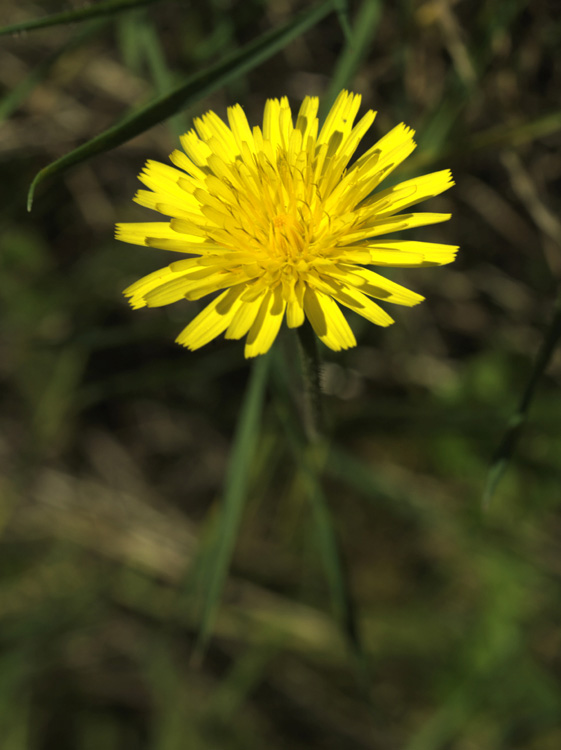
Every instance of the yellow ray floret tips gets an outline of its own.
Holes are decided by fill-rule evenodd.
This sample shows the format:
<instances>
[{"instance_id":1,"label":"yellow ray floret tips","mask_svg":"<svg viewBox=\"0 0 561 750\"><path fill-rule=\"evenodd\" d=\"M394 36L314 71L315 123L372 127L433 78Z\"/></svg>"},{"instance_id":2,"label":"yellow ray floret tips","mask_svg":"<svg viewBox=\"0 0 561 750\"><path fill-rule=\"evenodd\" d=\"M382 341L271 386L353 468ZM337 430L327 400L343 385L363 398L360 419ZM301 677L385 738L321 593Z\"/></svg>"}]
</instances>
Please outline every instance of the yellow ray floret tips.
<instances>
[{"instance_id":1,"label":"yellow ray floret tips","mask_svg":"<svg viewBox=\"0 0 561 750\"><path fill-rule=\"evenodd\" d=\"M135 201L167 217L164 221L117 224L116 237L121 241L176 252L175 261L130 285L124 292L133 308L163 306L183 299L197 300L210 295L212 299L179 335L176 342L194 351L224 333L227 339L245 339L245 357L254 357L269 351L285 319L289 328L300 327L307 318L322 343L336 351L355 346L357 342L341 307L349 309L377 325L387 326L394 321L378 302L413 306L424 298L377 273L373 268L442 265L453 261L458 247L414 240L387 239L387 234L448 220L450 214L417 212L412 207L447 190L454 184L449 170L435 172L377 191L378 186L415 149L414 132L403 124L396 126L351 164L352 157L377 114L370 110L355 124L362 97L342 90L320 129L317 97L305 97L295 121L286 97L266 101L262 126L251 127L240 105L228 108L227 124L212 111L194 120L194 128L180 138L183 151L175 150L170 157L173 167L149 160L139 177L145 188L136 194Z\"/></svg>"}]
</instances>

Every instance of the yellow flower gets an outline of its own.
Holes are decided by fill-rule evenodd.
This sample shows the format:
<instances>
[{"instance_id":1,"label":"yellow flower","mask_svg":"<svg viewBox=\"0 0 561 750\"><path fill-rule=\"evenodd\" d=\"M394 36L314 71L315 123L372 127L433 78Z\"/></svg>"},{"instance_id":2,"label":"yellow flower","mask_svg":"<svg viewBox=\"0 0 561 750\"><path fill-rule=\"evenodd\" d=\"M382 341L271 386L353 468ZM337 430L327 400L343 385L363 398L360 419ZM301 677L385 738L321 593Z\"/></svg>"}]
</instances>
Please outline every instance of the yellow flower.
<instances>
[{"instance_id":1,"label":"yellow flower","mask_svg":"<svg viewBox=\"0 0 561 750\"><path fill-rule=\"evenodd\" d=\"M228 109L228 126L212 111L194 120L195 128L180 138L184 151L175 150L170 157L173 167L149 160L139 178L149 190L139 190L134 201L172 218L163 222L118 224L116 237L122 241L173 251L187 256L135 282L124 291L133 308L161 306L183 299L196 300L211 294L217 295L180 334L176 341L194 351L222 333L231 340L246 336L245 357L266 353L275 340L285 315L288 327L297 328L307 317L320 340L334 351L356 346L355 338L340 308L341 304L382 327L394 321L373 299L412 307L424 298L366 267L371 266L424 266L451 263L457 250L454 246L381 237L405 229L445 221L450 214L399 212L454 185L448 169L409 180L372 195L374 189L414 150L413 131L400 123L348 167L357 146L376 117L371 110L353 127L362 97L343 91L338 97L318 134L318 98L305 97L294 125L287 98L267 100L262 127L250 128L240 104Z\"/></svg>"}]
</instances>

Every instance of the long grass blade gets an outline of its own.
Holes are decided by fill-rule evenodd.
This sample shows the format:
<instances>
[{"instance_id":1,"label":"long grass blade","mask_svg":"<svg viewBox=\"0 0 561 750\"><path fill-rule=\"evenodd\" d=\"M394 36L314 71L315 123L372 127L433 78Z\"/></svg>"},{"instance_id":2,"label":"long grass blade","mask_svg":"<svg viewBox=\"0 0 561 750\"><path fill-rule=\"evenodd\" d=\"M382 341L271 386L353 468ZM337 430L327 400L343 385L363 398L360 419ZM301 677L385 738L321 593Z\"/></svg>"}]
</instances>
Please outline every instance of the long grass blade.
<instances>
[{"instance_id":1,"label":"long grass blade","mask_svg":"<svg viewBox=\"0 0 561 750\"><path fill-rule=\"evenodd\" d=\"M509 461L514 451L539 382L547 368L557 345L561 338L561 290L556 300L552 319L543 339L534 364L531 374L516 411L512 416L506 431L496 452L489 472L483 496L483 506L487 508L506 470Z\"/></svg>"},{"instance_id":2,"label":"long grass blade","mask_svg":"<svg viewBox=\"0 0 561 750\"><path fill-rule=\"evenodd\" d=\"M137 27L137 37L136 42L147 64L155 87L156 95L164 95L172 91L178 80L167 64L165 51L159 36L152 24L142 21ZM177 138L187 130L185 113L181 112L169 119L168 124L173 135Z\"/></svg>"},{"instance_id":3,"label":"long grass blade","mask_svg":"<svg viewBox=\"0 0 561 750\"><path fill-rule=\"evenodd\" d=\"M318 475L318 471L325 465L327 457L327 446L323 445L307 452L301 465L304 475L307 488L307 494L311 504L315 528L320 552L331 597L333 613L347 638L355 650L359 644L359 639L356 615L343 559L340 549L333 521L326 498L322 490Z\"/></svg>"},{"instance_id":4,"label":"long grass blade","mask_svg":"<svg viewBox=\"0 0 561 750\"><path fill-rule=\"evenodd\" d=\"M158 2L160 0L108 0L87 5L79 9L66 11L6 26L0 28L0 36L12 34L12 35L53 26L86 21L103 16L108 16Z\"/></svg>"},{"instance_id":5,"label":"long grass blade","mask_svg":"<svg viewBox=\"0 0 561 750\"><path fill-rule=\"evenodd\" d=\"M338 17L339 23L342 29L348 43L351 43L352 39L352 33L349 18L348 0L333 0L334 6Z\"/></svg>"},{"instance_id":6,"label":"long grass blade","mask_svg":"<svg viewBox=\"0 0 561 750\"><path fill-rule=\"evenodd\" d=\"M110 128L44 168L35 177L28 191L28 210L31 210L35 189L43 180L87 159L116 147L163 121L236 78L262 63L321 20L333 10L332 0L327 0L301 14L286 24L263 35L240 50L228 56L213 66L197 74L168 94L160 97L144 108L130 115L126 119Z\"/></svg>"},{"instance_id":7,"label":"long grass blade","mask_svg":"<svg viewBox=\"0 0 561 750\"><path fill-rule=\"evenodd\" d=\"M270 364L270 354L261 357L255 362L242 407L235 436L227 472L221 509L209 541L204 552L204 563L202 567L202 599L199 632L195 648L195 654L200 655L208 642L219 606L222 592L230 564L247 495L253 460L257 446L263 405Z\"/></svg>"},{"instance_id":8,"label":"long grass blade","mask_svg":"<svg viewBox=\"0 0 561 750\"><path fill-rule=\"evenodd\" d=\"M370 681L368 671L367 660L359 630L357 612L352 594L346 565L335 529L332 516L327 501L316 476L312 472L309 476L310 485L308 494L312 507L315 530L331 598L334 615L346 639L355 674L366 702L372 707Z\"/></svg>"},{"instance_id":9,"label":"long grass blade","mask_svg":"<svg viewBox=\"0 0 561 750\"><path fill-rule=\"evenodd\" d=\"M358 12L352 30L347 38L347 42L337 61L326 97L322 97L322 118L328 112L340 91L350 85L361 63L371 50L375 35L381 15L382 6L380 0L364 0Z\"/></svg>"}]
</instances>

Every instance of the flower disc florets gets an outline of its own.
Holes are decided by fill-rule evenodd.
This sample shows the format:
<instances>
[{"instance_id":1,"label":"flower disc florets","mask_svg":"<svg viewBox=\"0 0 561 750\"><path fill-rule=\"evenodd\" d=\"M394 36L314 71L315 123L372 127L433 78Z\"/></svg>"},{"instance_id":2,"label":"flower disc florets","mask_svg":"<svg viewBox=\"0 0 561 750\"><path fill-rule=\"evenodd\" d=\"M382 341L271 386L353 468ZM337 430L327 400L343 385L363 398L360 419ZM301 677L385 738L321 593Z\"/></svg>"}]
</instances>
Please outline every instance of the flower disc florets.
<instances>
[{"instance_id":1,"label":"flower disc florets","mask_svg":"<svg viewBox=\"0 0 561 750\"><path fill-rule=\"evenodd\" d=\"M451 173L446 170L416 178L374 194L376 187L414 150L413 132L401 123L349 167L349 163L361 139L375 119L371 110L354 126L361 96L342 91L318 133L318 98L306 97L294 125L287 98L266 102L263 126L251 129L239 104L228 109L229 127L212 111L195 120L195 128L180 138L184 150L170 155L174 168L150 160L139 178L148 189L136 194L135 201L172 218L165 222L118 224L117 237L124 241L178 252L185 257L131 285L125 292L133 307L166 305L184 298L192 300L219 293L180 334L177 341L191 349L199 348L225 331L226 338L246 338L245 355L250 358L269 350L285 317L289 328L299 327L307 317L321 341L336 351L357 344L339 305L350 308L377 325L388 326L393 320L373 299L413 306L424 298L366 268L370 266L423 266L452 262L457 247L424 242L381 239L392 232L447 220L450 214L397 213L452 186Z\"/></svg>"}]
</instances>

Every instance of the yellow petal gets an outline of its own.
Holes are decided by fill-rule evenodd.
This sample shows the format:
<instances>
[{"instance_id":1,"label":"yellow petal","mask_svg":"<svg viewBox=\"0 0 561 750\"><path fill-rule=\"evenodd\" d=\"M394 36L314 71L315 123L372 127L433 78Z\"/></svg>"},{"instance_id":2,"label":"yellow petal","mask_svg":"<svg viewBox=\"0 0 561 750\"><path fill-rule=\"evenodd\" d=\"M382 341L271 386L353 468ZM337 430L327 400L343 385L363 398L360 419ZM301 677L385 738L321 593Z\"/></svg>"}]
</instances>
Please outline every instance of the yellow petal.
<instances>
[{"instance_id":1,"label":"yellow petal","mask_svg":"<svg viewBox=\"0 0 561 750\"><path fill-rule=\"evenodd\" d=\"M194 286L199 288L203 279L208 286L209 278L216 274L213 268L202 268L194 266L176 274L176 277L144 293L144 299L147 306L152 307L157 307L173 303L187 297L192 291ZM215 290L214 284L210 284L212 292ZM216 288L223 289L222 284Z\"/></svg>"},{"instance_id":2,"label":"yellow petal","mask_svg":"<svg viewBox=\"0 0 561 750\"><path fill-rule=\"evenodd\" d=\"M424 297L374 272L359 266L345 266L341 263L338 268L342 271L336 278L345 286L352 286L357 288L366 295L404 306L413 306L423 301Z\"/></svg>"},{"instance_id":3,"label":"yellow petal","mask_svg":"<svg viewBox=\"0 0 561 750\"><path fill-rule=\"evenodd\" d=\"M359 109L361 100L361 96L350 93L346 91L342 91L338 96L326 118L325 122L320 132L317 140L318 144L328 143L336 132L346 135L350 131Z\"/></svg>"},{"instance_id":4,"label":"yellow petal","mask_svg":"<svg viewBox=\"0 0 561 750\"><path fill-rule=\"evenodd\" d=\"M274 150L280 145L280 128L279 124L280 104L278 99L268 99L265 104L263 122L263 137L270 142Z\"/></svg>"},{"instance_id":5,"label":"yellow petal","mask_svg":"<svg viewBox=\"0 0 561 750\"><path fill-rule=\"evenodd\" d=\"M189 280L189 284L185 291L185 297L189 300L197 300L211 293L239 285L245 279L241 278L240 274L229 273L221 269L217 271L211 268L207 269L213 273L198 279ZM244 288L246 284L241 284Z\"/></svg>"},{"instance_id":6,"label":"yellow petal","mask_svg":"<svg viewBox=\"0 0 561 750\"><path fill-rule=\"evenodd\" d=\"M197 213L199 210L198 203L193 196L189 195L183 191L181 196L171 196L168 194L141 189L137 191L133 199L138 204L151 209L156 210L169 216L181 215L177 212L188 210ZM172 206L171 210L163 210L161 205L168 206Z\"/></svg>"},{"instance_id":7,"label":"yellow petal","mask_svg":"<svg viewBox=\"0 0 561 750\"><path fill-rule=\"evenodd\" d=\"M304 308L306 316L320 339L324 343L330 348L337 351L355 346L356 340L353 333L340 309L334 300L326 294L308 287L304 297Z\"/></svg>"},{"instance_id":8,"label":"yellow petal","mask_svg":"<svg viewBox=\"0 0 561 750\"><path fill-rule=\"evenodd\" d=\"M287 300L287 324L289 328L296 328L301 326L305 321L304 304L305 284L300 280L286 290L285 297Z\"/></svg>"},{"instance_id":9,"label":"yellow petal","mask_svg":"<svg viewBox=\"0 0 561 750\"><path fill-rule=\"evenodd\" d=\"M221 246L215 243L211 243L200 237L194 237L182 236L175 233L179 239L174 239L155 237L146 237L144 244L150 247L176 252L191 254L203 254L221 249Z\"/></svg>"},{"instance_id":10,"label":"yellow petal","mask_svg":"<svg viewBox=\"0 0 561 750\"><path fill-rule=\"evenodd\" d=\"M444 170L412 179L385 190L363 203L361 208L367 206L379 216L388 216L441 193L447 190L454 185L450 170Z\"/></svg>"},{"instance_id":11,"label":"yellow petal","mask_svg":"<svg viewBox=\"0 0 561 750\"><path fill-rule=\"evenodd\" d=\"M267 291L262 301L255 319L248 334L244 352L246 358L250 358L267 352L273 343L279 331L283 318L287 302L283 299L281 286L277 285L274 290Z\"/></svg>"},{"instance_id":12,"label":"yellow petal","mask_svg":"<svg viewBox=\"0 0 561 750\"><path fill-rule=\"evenodd\" d=\"M115 234L116 239L128 243L142 245L147 245L146 241L148 237L158 237L164 239L180 239L178 233L173 230L168 222L147 222L143 223L120 223L116 225Z\"/></svg>"},{"instance_id":13,"label":"yellow petal","mask_svg":"<svg viewBox=\"0 0 561 750\"><path fill-rule=\"evenodd\" d=\"M199 118L195 118L194 123L201 137L213 150L210 142L213 141L220 143L220 147L234 159L239 154L239 150L232 132L225 122L215 113L210 111Z\"/></svg>"},{"instance_id":14,"label":"yellow petal","mask_svg":"<svg viewBox=\"0 0 561 750\"><path fill-rule=\"evenodd\" d=\"M189 132L179 137L183 148L187 155L196 166L204 169L207 165L208 159L212 152L209 146L199 138L194 130L190 130Z\"/></svg>"},{"instance_id":15,"label":"yellow petal","mask_svg":"<svg viewBox=\"0 0 561 750\"><path fill-rule=\"evenodd\" d=\"M178 180L184 176L182 172L168 165L151 160L147 160L143 170L137 178L152 191L165 195L173 201L182 201L185 197L185 191L178 185Z\"/></svg>"},{"instance_id":16,"label":"yellow petal","mask_svg":"<svg viewBox=\"0 0 561 750\"><path fill-rule=\"evenodd\" d=\"M247 143L251 150L254 151L255 147L253 135L248 123L247 118L242 108L238 103L232 107L228 107L228 119L232 133L240 151L244 142Z\"/></svg>"},{"instance_id":17,"label":"yellow petal","mask_svg":"<svg viewBox=\"0 0 561 750\"><path fill-rule=\"evenodd\" d=\"M175 149L169 157L172 163L187 173L192 181L193 177L199 181L203 182L207 174L198 165L183 152ZM186 185L179 180L178 184L182 185L184 190L189 187L189 183Z\"/></svg>"},{"instance_id":18,"label":"yellow petal","mask_svg":"<svg viewBox=\"0 0 561 750\"><path fill-rule=\"evenodd\" d=\"M288 149L289 144L294 127L293 125L291 109L289 105L287 97L283 97L280 104L279 123L279 129L281 141L284 149Z\"/></svg>"},{"instance_id":19,"label":"yellow petal","mask_svg":"<svg viewBox=\"0 0 561 750\"><path fill-rule=\"evenodd\" d=\"M370 110L351 131L347 138L343 137L341 144L337 152L336 157L331 160L330 169L328 174L321 184L322 195L326 197L326 211L333 204L328 198L338 184L340 184L343 171L352 157L358 145L366 132L372 124L375 118L376 113Z\"/></svg>"},{"instance_id":20,"label":"yellow petal","mask_svg":"<svg viewBox=\"0 0 561 750\"><path fill-rule=\"evenodd\" d=\"M375 248L370 251L370 259L366 262L371 265L386 267L418 267L424 265L424 258L422 254L399 252L401 251L381 248Z\"/></svg>"},{"instance_id":21,"label":"yellow petal","mask_svg":"<svg viewBox=\"0 0 561 750\"><path fill-rule=\"evenodd\" d=\"M297 116L296 128L302 133L302 141L305 145L309 136L315 139L317 135L318 123L317 114L319 106L319 97L306 96L303 101Z\"/></svg>"},{"instance_id":22,"label":"yellow petal","mask_svg":"<svg viewBox=\"0 0 561 750\"><path fill-rule=\"evenodd\" d=\"M423 212L425 213L400 214L372 221L366 226L355 231L350 232L345 235L345 242L351 243L366 240L384 234L446 221L451 218L451 214L435 213Z\"/></svg>"},{"instance_id":23,"label":"yellow petal","mask_svg":"<svg viewBox=\"0 0 561 750\"><path fill-rule=\"evenodd\" d=\"M230 339L239 339L246 335L254 323L261 306L266 291L262 291L260 295L251 301L243 301L231 322L225 334L225 338Z\"/></svg>"},{"instance_id":24,"label":"yellow petal","mask_svg":"<svg viewBox=\"0 0 561 750\"><path fill-rule=\"evenodd\" d=\"M394 322L389 314L365 295L356 289L350 286L346 286L341 284L338 289L331 292L332 296L341 304L352 310L376 325L386 327L390 325Z\"/></svg>"},{"instance_id":25,"label":"yellow petal","mask_svg":"<svg viewBox=\"0 0 561 750\"><path fill-rule=\"evenodd\" d=\"M380 240L379 244L367 246L371 256L370 263L374 265L409 266L428 266L448 264L455 259L458 246L419 241L385 240Z\"/></svg>"},{"instance_id":26,"label":"yellow petal","mask_svg":"<svg viewBox=\"0 0 561 750\"><path fill-rule=\"evenodd\" d=\"M181 333L177 338L176 342L192 350L200 348L215 338L228 328L230 323L240 306L240 289L233 288L221 294L201 311Z\"/></svg>"},{"instance_id":27,"label":"yellow petal","mask_svg":"<svg viewBox=\"0 0 561 750\"><path fill-rule=\"evenodd\" d=\"M147 293L153 289L165 283L171 278L172 272L169 267L164 267L138 280L124 290L123 294L129 298L129 302L133 309L138 309L147 305L144 298Z\"/></svg>"}]
</instances>

